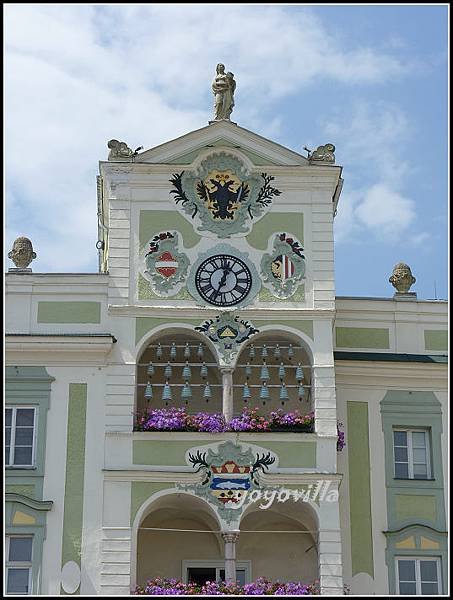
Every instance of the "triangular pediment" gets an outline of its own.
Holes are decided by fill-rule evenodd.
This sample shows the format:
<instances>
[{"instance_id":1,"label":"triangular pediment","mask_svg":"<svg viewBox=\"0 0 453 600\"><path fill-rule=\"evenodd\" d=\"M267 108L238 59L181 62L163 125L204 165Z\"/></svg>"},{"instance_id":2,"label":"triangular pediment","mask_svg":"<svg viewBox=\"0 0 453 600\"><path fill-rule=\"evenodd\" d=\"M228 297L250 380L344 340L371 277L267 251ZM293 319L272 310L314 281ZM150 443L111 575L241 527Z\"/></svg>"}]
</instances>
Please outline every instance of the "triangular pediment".
<instances>
[{"instance_id":1,"label":"triangular pediment","mask_svg":"<svg viewBox=\"0 0 453 600\"><path fill-rule=\"evenodd\" d=\"M214 147L234 148L246 155L255 166L273 165L286 166L308 165L309 163L306 157L229 121L218 121L141 153L135 159L135 163L174 164L186 165L192 163L197 157L200 152L205 152L207 148Z\"/></svg>"}]
</instances>

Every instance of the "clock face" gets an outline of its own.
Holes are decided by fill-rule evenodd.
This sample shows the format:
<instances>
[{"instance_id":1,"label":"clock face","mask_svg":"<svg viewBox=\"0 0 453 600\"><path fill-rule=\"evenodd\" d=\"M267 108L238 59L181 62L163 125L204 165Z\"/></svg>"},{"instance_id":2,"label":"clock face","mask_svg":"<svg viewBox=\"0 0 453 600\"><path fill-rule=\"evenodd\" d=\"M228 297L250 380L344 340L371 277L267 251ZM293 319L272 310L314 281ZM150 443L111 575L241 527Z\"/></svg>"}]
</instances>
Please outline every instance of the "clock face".
<instances>
[{"instance_id":1,"label":"clock face","mask_svg":"<svg viewBox=\"0 0 453 600\"><path fill-rule=\"evenodd\" d=\"M198 268L195 275L195 282L196 288L201 297L208 303L219 306L232 306L237 304L246 298L250 291L252 286L252 279L250 270L242 260L234 256L226 254L221 254L210 257L203 261Z\"/></svg>"}]
</instances>

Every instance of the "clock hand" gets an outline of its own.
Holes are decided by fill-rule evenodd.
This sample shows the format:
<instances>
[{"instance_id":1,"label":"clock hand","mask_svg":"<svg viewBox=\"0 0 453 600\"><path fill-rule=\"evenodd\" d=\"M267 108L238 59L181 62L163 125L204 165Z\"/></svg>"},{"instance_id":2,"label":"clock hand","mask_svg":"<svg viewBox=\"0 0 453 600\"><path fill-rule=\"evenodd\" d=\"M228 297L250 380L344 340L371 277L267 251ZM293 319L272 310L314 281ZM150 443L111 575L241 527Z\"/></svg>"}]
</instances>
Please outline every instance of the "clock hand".
<instances>
[{"instance_id":1,"label":"clock hand","mask_svg":"<svg viewBox=\"0 0 453 600\"><path fill-rule=\"evenodd\" d=\"M227 267L228 268L223 269L223 274L218 287L212 297L212 300L215 300L220 291L221 288L225 285L228 274L231 270L231 268L229 268L229 264L228 262Z\"/></svg>"}]
</instances>

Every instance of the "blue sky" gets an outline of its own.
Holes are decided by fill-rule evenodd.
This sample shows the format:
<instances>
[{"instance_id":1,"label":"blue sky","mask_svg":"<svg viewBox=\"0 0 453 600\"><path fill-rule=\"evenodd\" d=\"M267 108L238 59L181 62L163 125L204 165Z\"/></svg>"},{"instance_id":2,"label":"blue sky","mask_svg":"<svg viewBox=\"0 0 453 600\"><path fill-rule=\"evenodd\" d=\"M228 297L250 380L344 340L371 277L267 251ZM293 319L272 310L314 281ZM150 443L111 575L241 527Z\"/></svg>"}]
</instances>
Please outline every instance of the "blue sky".
<instances>
[{"instance_id":1,"label":"blue sky","mask_svg":"<svg viewBox=\"0 0 453 600\"><path fill-rule=\"evenodd\" d=\"M31 237L38 257L32 266L38 272L97 272L96 177L99 161L108 158L107 140L114 138L126 141L133 149L141 145L147 149L207 124L212 115L211 81L218 61L234 72L237 85L232 121L301 153L305 144L311 148L331 141L336 147L336 161L343 166L344 186L335 223L336 295L391 297L394 290L387 281L396 262L408 262L418 282L413 286L419 298L430 299L447 297L448 206L447 201L447 45L448 5L172 5L158 4L120 5L8 4L4 5L6 45L5 50L6 254L19 234Z\"/></svg>"}]
</instances>

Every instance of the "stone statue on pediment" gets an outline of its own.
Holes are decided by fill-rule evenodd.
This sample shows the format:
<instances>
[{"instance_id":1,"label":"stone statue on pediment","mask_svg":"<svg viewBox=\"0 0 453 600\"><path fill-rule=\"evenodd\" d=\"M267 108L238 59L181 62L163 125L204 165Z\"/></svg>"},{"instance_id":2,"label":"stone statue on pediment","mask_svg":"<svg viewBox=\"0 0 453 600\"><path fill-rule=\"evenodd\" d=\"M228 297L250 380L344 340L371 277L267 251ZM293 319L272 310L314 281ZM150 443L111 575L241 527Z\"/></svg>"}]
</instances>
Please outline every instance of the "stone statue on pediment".
<instances>
[{"instance_id":1,"label":"stone statue on pediment","mask_svg":"<svg viewBox=\"0 0 453 600\"><path fill-rule=\"evenodd\" d=\"M129 159L134 155L134 151L130 148L129 148L125 142L121 142L115 139L112 139L108 141L107 145L110 150L108 157L108 161L115 161L120 160Z\"/></svg>"},{"instance_id":2,"label":"stone statue on pediment","mask_svg":"<svg viewBox=\"0 0 453 600\"><path fill-rule=\"evenodd\" d=\"M234 106L234 94L236 87L236 83L234 79L234 74L230 72L225 73L225 66L221 63L219 63L216 68L216 75L212 84L212 89L215 101L214 104L214 120L229 120Z\"/></svg>"},{"instance_id":3,"label":"stone statue on pediment","mask_svg":"<svg viewBox=\"0 0 453 600\"><path fill-rule=\"evenodd\" d=\"M12 250L8 253L8 257L12 260L16 268L11 270L24 271L32 271L28 268L31 261L35 259L37 255L33 250L32 243L28 238L22 236L17 238L14 242Z\"/></svg>"}]
</instances>

